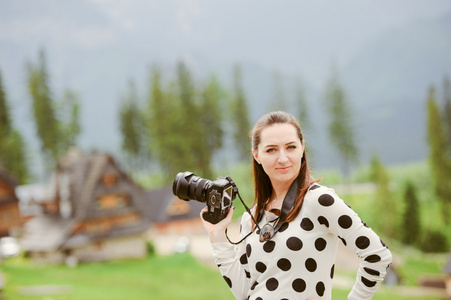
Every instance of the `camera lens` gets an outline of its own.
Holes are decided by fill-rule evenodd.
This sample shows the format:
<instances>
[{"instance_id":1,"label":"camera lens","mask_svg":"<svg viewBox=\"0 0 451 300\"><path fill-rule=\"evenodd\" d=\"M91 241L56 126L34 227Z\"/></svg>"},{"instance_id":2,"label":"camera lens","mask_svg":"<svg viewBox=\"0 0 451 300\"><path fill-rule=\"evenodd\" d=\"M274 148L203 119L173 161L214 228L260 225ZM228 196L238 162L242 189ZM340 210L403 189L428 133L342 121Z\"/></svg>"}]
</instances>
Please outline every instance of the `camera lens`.
<instances>
[{"instance_id":1,"label":"camera lens","mask_svg":"<svg viewBox=\"0 0 451 300\"><path fill-rule=\"evenodd\" d=\"M173 185L173 194L183 200L195 200L201 202L206 202L205 195L206 188L205 188L208 183L211 183L211 181L197 176L190 172L182 172L178 173L174 180Z\"/></svg>"}]
</instances>

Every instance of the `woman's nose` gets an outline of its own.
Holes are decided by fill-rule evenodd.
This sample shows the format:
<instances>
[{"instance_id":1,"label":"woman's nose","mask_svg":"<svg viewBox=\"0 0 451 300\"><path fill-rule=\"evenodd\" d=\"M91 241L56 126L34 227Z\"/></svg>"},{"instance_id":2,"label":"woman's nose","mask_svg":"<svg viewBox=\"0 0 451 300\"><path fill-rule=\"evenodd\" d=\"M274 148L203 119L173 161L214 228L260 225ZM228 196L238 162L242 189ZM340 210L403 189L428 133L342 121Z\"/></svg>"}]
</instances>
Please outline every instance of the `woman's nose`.
<instances>
[{"instance_id":1,"label":"woman's nose","mask_svg":"<svg viewBox=\"0 0 451 300\"><path fill-rule=\"evenodd\" d=\"M279 152L278 160L280 163L284 163L284 162L288 161L288 157L285 151L284 152L283 150Z\"/></svg>"}]
</instances>

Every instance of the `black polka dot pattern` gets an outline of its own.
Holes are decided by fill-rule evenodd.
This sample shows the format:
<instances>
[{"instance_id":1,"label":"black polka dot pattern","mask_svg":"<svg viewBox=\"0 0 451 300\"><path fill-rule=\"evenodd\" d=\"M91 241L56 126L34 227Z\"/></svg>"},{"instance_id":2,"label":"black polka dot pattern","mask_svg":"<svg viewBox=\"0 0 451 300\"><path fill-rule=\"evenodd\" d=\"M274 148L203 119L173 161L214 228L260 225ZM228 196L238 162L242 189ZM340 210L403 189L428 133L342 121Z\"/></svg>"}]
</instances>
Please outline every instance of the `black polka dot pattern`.
<instances>
[{"instance_id":1,"label":"black polka dot pattern","mask_svg":"<svg viewBox=\"0 0 451 300\"><path fill-rule=\"evenodd\" d=\"M282 300L297 297L286 296L294 291L300 300L309 297L318 298L330 298L331 289L335 271L334 257L337 239L354 251L367 262L357 280L360 281L359 289L375 287L380 280L373 281L375 277L381 277L381 260L386 259L384 252L379 252L381 247L386 248L384 242L374 235L368 228L348 206L330 190L315 184L309 190L314 197L306 198L300 214L295 220L289 223L283 223L271 240L263 242L258 241L258 235L251 235L239 249L244 252L239 257L241 276L245 275L252 284L247 294L237 298L258 299L262 300L277 299ZM231 289L234 283L236 290L240 290L244 281L237 281L227 273L223 273L223 278ZM266 221L262 220L258 226L262 227ZM248 231L248 226L244 224L243 231ZM226 270L229 266L222 266L221 271ZM373 254L369 256L365 253L377 253L381 256ZM290 288L286 295L281 294Z\"/></svg>"},{"instance_id":2,"label":"black polka dot pattern","mask_svg":"<svg viewBox=\"0 0 451 300\"><path fill-rule=\"evenodd\" d=\"M301 224L301 228L307 231L309 231L313 230L314 226L313 222L308 218L304 218L303 220L302 218Z\"/></svg>"},{"instance_id":3,"label":"black polka dot pattern","mask_svg":"<svg viewBox=\"0 0 451 300\"><path fill-rule=\"evenodd\" d=\"M380 275L380 272L376 270L370 268L364 267L363 269L369 274L371 275L378 276Z\"/></svg>"},{"instance_id":4,"label":"black polka dot pattern","mask_svg":"<svg viewBox=\"0 0 451 300\"><path fill-rule=\"evenodd\" d=\"M248 258L250 257L252 250L252 246L249 244L247 244L246 247L246 254Z\"/></svg>"},{"instance_id":5,"label":"black polka dot pattern","mask_svg":"<svg viewBox=\"0 0 451 300\"><path fill-rule=\"evenodd\" d=\"M313 185L310 189L310 191L312 191L316 189L320 188L320 186L315 184L316 185Z\"/></svg>"},{"instance_id":6,"label":"black polka dot pattern","mask_svg":"<svg viewBox=\"0 0 451 300\"><path fill-rule=\"evenodd\" d=\"M371 256L367 256L364 260L371 263L376 263L380 261L381 261L381 257L378 255L369 255Z\"/></svg>"},{"instance_id":7,"label":"black polka dot pattern","mask_svg":"<svg viewBox=\"0 0 451 300\"><path fill-rule=\"evenodd\" d=\"M300 293L304 292L306 288L306 284L304 280L299 278L295 280L294 280L292 284L292 286L293 290L299 293Z\"/></svg>"},{"instance_id":8,"label":"black polka dot pattern","mask_svg":"<svg viewBox=\"0 0 451 300\"><path fill-rule=\"evenodd\" d=\"M260 262L257 262L256 266L255 267L258 272L263 273L266 271L267 267L264 263Z\"/></svg>"},{"instance_id":9,"label":"black polka dot pattern","mask_svg":"<svg viewBox=\"0 0 451 300\"><path fill-rule=\"evenodd\" d=\"M327 194L324 194L320 196L318 200L321 205L327 207L333 205L335 201L333 197L331 195Z\"/></svg>"},{"instance_id":10,"label":"black polka dot pattern","mask_svg":"<svg viewBox=\"0 0 451 300\"><path fill-rule=\"evenodd\" d=\"M277 265L282 271L289 271L291 268L291 263L288 259L284 258L278 260Z\"/></svg>"},{"instance_id":11,"label":"black polka dot pattern","mask_svg":"<svg viewBox=\"0 0 451 300\"><path fill-rule=\"evenodd\" d=\"M275 278L271 278L269 279L268 279L266 283L266 287L268 290L269 291L274 291L278 288L279 284L278 280Z\"/></svg>"},{"instance_id":12,"label":"black polka dot pattern","mask_svg":"<svg viewBox=\"0 0 451 300\"><path fill-rule=\"evenodd\" d=\"M279 229L278 232L284 232L287 228L288 230L289 224L290 223L283 223Z\"/></svg>"},{"instance_id":13,"label":"black polka dot pattern","mask_svg":"<svg viewBox=\"0 0 451 300\"><path fill-rule=\"evenodd\" d=\"M324 294L325 290L325 286L323 282L318 282L316 286L316 291L317 293L321 298Z\"/></svg>"},{"instance_id":14,"label":"black polka dot pattern","mask_svg":"<svg viewBox=\"0 0 451 300\"><path fill-rule=\"evenodd\" d=\"M321 216L319 217L318 218L318 222L322 225L327 226L325 227L329 228L329 223L327 219L325 217Z\"/></svg>"},{"instance_id":15,"label":"black polka dot pattern","mask_svg":"<svg viewBox=\"0 0 451 300\"><path fill-rule=\"evenodd\" d=\"M248 260L246 254L243 254L240 258L240 263L244 265L248 263Z\"/></svg>"},{"instance_id":16,"label":"black polka dot pattern","mask_svg":"<svg viewBox=\"0 0 451 300\"><path fill-rule=\"evenodd\" d=\"M361 236L357 238L355 244L359 249L363 250L369 247L370 243L370 240L365 236Z\"/></svg>"},{"instance_id":17,"label":"black polka dot pattern","mask_svg":"<svg viewBox=\"0 0 451 300\"><path fill-rule=\"evenodd\" d=\"M326 240L325 240L322 238L318 238L315 242L315 246L316 250L320 252L324 250L325 249L327 244Z\"/></svg>"},{"instance_id":18,"label":"black polka dot pattern","mask_svg":"<svg viewBox=\"0 0 451 300\"><path fill-rule=\"evenodd\" d=\"M263 245L263 249L266 253L270 253L274 250L275 246L275 242L271 240L264 243L266 244Z\"/></svg>"},{"instance_id":19,"label":"black polka dot pattern","mask_svg":"<svg viewBox=\"0 0 451 300\"><path fill-rule=\"evenodd\" d=\"M374 287L377 283L378 282L368 280L367 278L363 277L361 277L361 280L364 285L368 287Z\"/></svg>"},{"instance_id":20,"label":"black polka dot pattern","mask_svg":"<svg viewBox=\"0 0 451 300\"><path fill-rule=\"evenodd\" d=\"M302 249L303 245L302 241L299 238L295 237L291 237L287 240L286 244L289 249L293 251L298 251Z\"/></svg>"},{"instance_id":21,"label":"black polka dot pattern","mask_svg":"<svg viewBox=\"0 0 451 300\"><path fill-rule=\"evenodd\" d=\"M338 237L346 247L347 243L345 239L339 236Z\"/></svg>"},{"instance_id":22,"label":"black polka dot pattern","mask_svg":"<svg viewBox=\"0 0 451 300\"><path fill-rule=\"evenodd\" d=\"M343 229L347 229L351 227L352 225L352 218L347 215L342 215L338 220L338 222L339 226L343 228Z\"/></svg>"},{"instance_id":23,"label":"black polka dot pattern","mask_svg":"<svg viewBox=\"0 0 451 300\"><path fill-rule=\"evenodd\" d=\"M305 265L306 269L310 272L315 272L317 268L317 264L315 260L313 258L309 258L305 261Z\"/></svg>"},{"instance_id":24,"label":"black polka dot pattern","mask_svg":"<svg viewBox=\"0 0 451 300\"><path fill-rule=\"evenodd\" d=\"M225 280L229 287L230 288L232 288L232 284L231 279L226 276L223 276L224 280Z\"/></svg>"}]
</instances>

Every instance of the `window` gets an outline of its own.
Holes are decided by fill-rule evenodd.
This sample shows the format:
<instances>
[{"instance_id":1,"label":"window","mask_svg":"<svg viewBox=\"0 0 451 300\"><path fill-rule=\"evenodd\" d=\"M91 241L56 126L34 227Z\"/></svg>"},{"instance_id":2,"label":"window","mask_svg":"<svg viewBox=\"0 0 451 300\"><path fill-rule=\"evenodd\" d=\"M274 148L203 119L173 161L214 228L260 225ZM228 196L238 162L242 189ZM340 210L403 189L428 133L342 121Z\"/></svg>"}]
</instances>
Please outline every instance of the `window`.
<instances>
[{"instance_id":1,"label":"window","mask_svg":"<svg viewBox=\"0 0 451 300\"><path fill-rule=\"evenodd\" d=\"M109 187L113 186L117 184L118 178L116 174L108 173L109 174L105 174L103 178L103 182L105 186Z\"/></svg>"},{"instance_id":2,"label":"window","mask_svg":"<svg viewBox=\"0 0 451 300\"><path fill-rule=\"evenodd\" d=\"M109 194L101 196L97 200L97 208L100 209L104 210L108 210L126 207L130 205L130 200L128 196L127 195L115 194Z\"/></svg>"}]
</instances>

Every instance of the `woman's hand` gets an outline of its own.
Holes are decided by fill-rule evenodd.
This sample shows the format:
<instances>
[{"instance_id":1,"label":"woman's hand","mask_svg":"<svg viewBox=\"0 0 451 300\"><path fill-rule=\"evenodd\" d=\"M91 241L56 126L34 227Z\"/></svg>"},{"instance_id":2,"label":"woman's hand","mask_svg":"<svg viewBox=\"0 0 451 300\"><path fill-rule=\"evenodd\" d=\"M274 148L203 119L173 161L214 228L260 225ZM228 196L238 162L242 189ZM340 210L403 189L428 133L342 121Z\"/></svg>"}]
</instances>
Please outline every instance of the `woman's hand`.
<instances>
[{"instance_id":1,"label":"woman's hand","mask_svg":"<svg viewBox=\"0 0 451 300\"><path fill-rule=\"evenodd\" d=\"M209 235L210 239L210 242L213 243L226 242L227 240L225 233L226 228L228 227L231 222L233 214L235 207L229 210L228 216L216 224L213 224L203 219L203 213L208 211L208 207L206 207L201 211L200 215L203 225L205 229Z\"/></svg>"}]
</instances>

